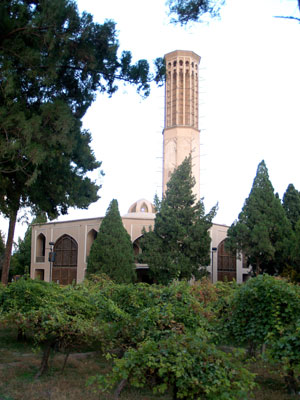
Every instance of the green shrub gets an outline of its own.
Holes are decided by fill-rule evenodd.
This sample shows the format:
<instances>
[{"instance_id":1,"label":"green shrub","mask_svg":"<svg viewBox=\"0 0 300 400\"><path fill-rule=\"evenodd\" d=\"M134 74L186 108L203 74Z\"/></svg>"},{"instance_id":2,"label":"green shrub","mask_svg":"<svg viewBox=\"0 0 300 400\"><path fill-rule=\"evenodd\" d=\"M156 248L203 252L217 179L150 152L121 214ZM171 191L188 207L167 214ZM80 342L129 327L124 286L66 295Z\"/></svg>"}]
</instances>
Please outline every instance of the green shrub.
<instances>
[{"instance_id":1,"label":"green shrub","mask_svg":"<svg viewBox=\"0 0 300 400\"><path fill-rule=\"evenodd\" d=\"M299 394L300 359L300 320L297 321L282 329L279 335L270 334L268 338L268 352L269 360L273 362L278 366L278 362L282 367L282 374L284 377L289 392L293 394Z\"/></svg>"},{"instance_id":2,"label":"green shrub","mask_svg":"<svg viewBox=\"0 0 300 400\"><path fill-rule=\"evenodd\" d=\"M258 345L265 343L269 334L278 335L284 327L297 320L300 316L300 301L299 290L296 286L282 279L266 275L262 275L250 279L236 290L230 299L229 306L224 314L221 323L221 327L229 340L234 342L239 345L249 345L254 348Z\"/></svg>"},{"instance_id":3,"label":"green shrub","mask_svg":"<svg viewBox=\"0 0 300 400\"><path fill-rule=\"evenodd\" d=\"M170 390L173 390L173 398L190 400L195 399L212 400L245 399L248 393L254 386L254 375L247 371L234 357L219 350L209 341L209 337L205 331L199 330L195 333L182 334L174 333L163 339L158 341L148 338L135 349L131 348L124 355L123 359L115 359L113 368L110 374L98 377L98 383L101 390L110 389L124 379L131 385L135 387L152 387L153 392L163 394Z\"/></svg>"}]
</instances>

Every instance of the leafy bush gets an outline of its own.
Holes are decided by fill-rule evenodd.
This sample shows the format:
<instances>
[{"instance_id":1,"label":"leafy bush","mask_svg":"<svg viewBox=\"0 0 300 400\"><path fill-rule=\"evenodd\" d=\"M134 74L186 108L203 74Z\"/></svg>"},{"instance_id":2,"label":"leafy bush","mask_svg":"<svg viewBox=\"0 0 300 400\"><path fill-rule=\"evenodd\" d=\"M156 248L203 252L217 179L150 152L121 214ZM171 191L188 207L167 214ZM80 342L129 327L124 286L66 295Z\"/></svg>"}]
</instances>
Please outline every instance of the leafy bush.
<instances>
[{"instance_id":1,"label":"leafy bush","mask_svg":"<svg viewBox=\"0 0 300 400\"><path fill-rule=\"evenodd\" d=\"M31 335L36 347L43 346L43 357L40 368L39 375L45 372L48 367L48 361L51 349L56 348L69 353L71 349L76 348L84 343L88 343L92 342L100 336L102 326L100 322L99 310L93 303L89 301L89 295L88 291L84 286L70 287L66 287L62 288L55 284L38 281L21 279L11 284L1 293L2 314L1 321L15 324L25 335Z\"/></svg>"},{"instance_id":2,"label":"leafy bush","mask_svg":"<svg viewBox=\"0 0 300 400\"><path fill-rule=\"evenodd\" d=\"M288 390L290 393L295 394L299 393L300 358L300 320L297 321L282 329L279 337L271 333L268 338L269 349L268 350L269 360L276 363L276 365L281 364L283 373Z\"/></svg>"},{"instance_id":3,"label":"leafy bush","mask_svg":"<svg viewBox=\"0 0 300 400\"><path fill-rule=\"evenodd\" d=\"M152 387L154 393L159 393L163 394L172 389L174 399L205 399L209 400L236 399L246 398L247 393L254 387L253 379L254 375L249 372L235 359L230 355L218 350L214 344L210 343L208 334L204 330L199 330L195 333L179 334L175 332L163 339L158 341L148 338L135 349L131 348L124 355L123 359L115 359L113 368L110 374L98 377L98 385L103 391L111 388L119 382L125 379L129 384L135 387L143 387L148 386Z\"/></svg>"},{"instance_id":4,"label":"leafy bush","mask_svg":"<svg viewBox=\"0 0 300 400\"><path fill-rule=\"evenodd\" d=\"M106 297L119 311L118 318L111 318L110 328L111 346L108 355L114 358L114 366L111 374L98 378L101 388L107 390L124 379L134 386L150 386L154 383L154 390L163 393L172 388L178 398L188 399L197 398L201 395L203 399L228 399L241 398L253 385L253 376L237 364L233 357L218 350L213 342L214 338L211 322L211 311L207 313L207 304L218 302L218 293L205 281L202 288L200 284L191 285L186 282L174 282L168 286L160 286L143 284L131 285L117 285L113 283L102 286L101 295ZM114 346L120 350L115 352Z\"/></svg>"},{"instance_id":5,"label":"leafy bush","mask_svg":"<svg viewBox=\"0 0 300 400\"><path fill-rule=\"evenodd\" d=\"M297 320L300 316L300 300L299 291L295 285L289 283L284 280L266 275L260 275L260 276L250 279L244 284L238 287L230 299L228 308L221 321L223 332L225 332L228 339L240 345L246 344L254 348L258 345L265 343L270 332L277 336L281 332L282 328Z\"/></svg>"}]
</instances>

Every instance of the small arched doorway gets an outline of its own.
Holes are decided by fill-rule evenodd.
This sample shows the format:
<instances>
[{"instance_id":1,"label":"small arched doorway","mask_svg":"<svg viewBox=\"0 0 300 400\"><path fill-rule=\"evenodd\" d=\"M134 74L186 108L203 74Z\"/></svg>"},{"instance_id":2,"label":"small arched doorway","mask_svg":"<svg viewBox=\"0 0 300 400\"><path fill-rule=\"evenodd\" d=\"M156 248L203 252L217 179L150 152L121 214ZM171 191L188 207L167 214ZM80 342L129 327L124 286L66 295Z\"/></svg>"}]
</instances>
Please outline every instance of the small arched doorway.
<instances>
[{"instance_id":1,"label":"small arched doorway","mask_svg":"<svg viewBox=\"0 0 300 400\"><path fill-rule=\"evenodd\" d=\"M226 239L225 239L219 244L218 249L218 263L217 265L218 275L217 279L220 281L231 281L235 279L236 281L236 256L229 252L225 249L225 243Z\"/></svg>"},{"instance_id":2,"label":"small arched doorway","mask_svg":"<svg viewBox=\"0 0 300 400\"><path fill-rule=\"evenodd\" d=\"M53 264L52 281L64 285L71 284L74 280L76 284L77 278L77 265L78 247L77 243L73 238L68 235L64 235L56 241L54 246L55 260Z\"/></svg>"},{"instance_id":3,"label":"small arched doorway","mask_svg":"<svg viewBox=\"0 0 300 400\"><path fill-rule=\"evenodd\" d=\"M45 262L45 247L46 239L43 233L40 233L37 238L36 243L36 262L38 263Z\"/></svg>"}]
</instances>

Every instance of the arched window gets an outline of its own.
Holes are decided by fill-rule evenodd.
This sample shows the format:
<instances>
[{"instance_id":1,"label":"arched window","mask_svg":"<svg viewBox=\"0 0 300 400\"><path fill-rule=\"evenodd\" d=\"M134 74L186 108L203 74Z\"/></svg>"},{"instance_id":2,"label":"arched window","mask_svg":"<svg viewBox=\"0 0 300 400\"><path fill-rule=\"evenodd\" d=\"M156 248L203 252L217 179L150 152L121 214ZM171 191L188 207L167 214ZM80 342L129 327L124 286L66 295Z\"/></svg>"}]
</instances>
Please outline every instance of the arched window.
<instances>
[{"instance_id":1,"label":"arched window","mask_svg":"<svg viewBox=\"0 0 300 400\"><path fill-rule=\"evenodd\" d=\"M219 244L218 249L218 280L225 281L231 281L236 278L236 256L229 252L225 249L225 243L226 239L225 239Z\"/></svg>"},{"instance_id":2,"label":"arched window","mask_svg":"<svg viewBox=\"0 0 300 400\"><path fill-rule=\"evenodd\" d=\"M45 247L46 239L44 235L45 234L40 233L37 238L36 245L36 262L38 263L45 262Z\"/></svg>"},{"instance_id":3,"label":"arched window","mask_svg":"<svg viewBox=\"0 0 300 400\"><path fill-rule=\"evenodd\" d=\"M138 256L141 252L140 244L139 241L140 237L136 239L133 243L133 247L135 262L138 262Z\"/></svg>"},{"instance_id":4,"label":"arched window","mask_svg":"<svg viewBox=\"0 0 300 400\"><path fill-rule=\"evenodd\" d=\"M95 229L91 229L88 234L87 236L86 249L86 257L88 257L89 256L91 247L93 243L97 236L97 231Z\"/></svg>"},{"instance_id":5,"label":"arched window","mask_svg":"<svg viewBox=\"0 0 300 400\"><path fill-rule=\"evenodd\" d=\"M148 213L149 212L148 207L145 202L141 205L140 211L143 212Z\"/></svg>"},{"instance_id":6,"label":"arched window","mask_svg":"<svg viewBox=\"0 0 300 400\"><path fill-rule=\"evenodd\" d=\"M54 246L55 260L53 264L52 279L53 281L63 285L71 284L72 282L77 280L77 265L78 247L77 243L73 238L68 235L64 235L56 241Z\"/></svg>"}]
</instances>

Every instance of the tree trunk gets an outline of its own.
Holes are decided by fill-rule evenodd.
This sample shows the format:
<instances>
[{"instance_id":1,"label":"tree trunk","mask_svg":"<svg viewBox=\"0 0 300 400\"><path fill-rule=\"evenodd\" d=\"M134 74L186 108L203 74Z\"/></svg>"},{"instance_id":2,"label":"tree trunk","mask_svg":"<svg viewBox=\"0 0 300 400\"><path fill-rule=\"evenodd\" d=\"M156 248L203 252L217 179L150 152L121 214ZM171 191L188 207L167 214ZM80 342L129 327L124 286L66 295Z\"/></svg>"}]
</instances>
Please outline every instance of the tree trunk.
<instances>
[{"instance_id":1,"label":"tree trunk","mask_svg":"<svg viewBox=\"0 0 300 400\"><path fill-rule=\"evenodd\" d=\"M8 281L10 262L12 250L14 233L16 224L17 214L18 211L14 211L11 215L10 214L8 235L6 245L4 259L2 269L2 275L1 282L5 285L7 285Z\"/></svg>"},{"instance_id":2,"label":"tree trunk","mask_svg":"<svg viewBox=\"0 0 300 400\"><path fill-rule=\"evenodd\" d=\"M121 392L126 385L127 384L127 380L125 379L123 379L118 385L114 393L114 400L118 400Z\"/></svg>"},{"instance_id":3,"label":"tree trunk","mask_svg":"<svg viewBox=\"0 0 300 400\"><path fill-rule=\"evenodd\" d=\"M17 342L25 342L27 338L26 339L26 335L22 329L18 328L17 338Z\"/></svg>"},{"instance_id":4,"label":"tree trunk","mask_svg":"<svg viewBox=\"0 0 300 400\"><path fill-rule=\"evenodd\" d=\"M252 342L249 342L247 350L247 355L249 358L256 357L256 355L257 345Z\"/></svg>"},{"instance_id":5,"label":"tree trunk","mask_svg":"<svg viewBox=\"0 0 300 400\"><path fill-rule=\"evenodd\" d=\"M287 372L287 374L285 377L285 381L287 388L289 394L293 395L297 394L299 389L297 381L296 377L295 379L294 371L293 369L289 369Z\"/></svg>"},{"instance_id":6,"label":"tree trunk","mask_svg":"<svg viewBox=\"0 0 300 400\"><path fill-rule=\"evenodd\" d=\"M256 275L257 277L260 273L260 262L258 258L257 259L256 265L257 263L256 268Z\"/></svg>"},{"instance_id":7,"label":"tree trunk","mask_svg":"<svg viewBox=\"0 0 300 400\"><path fill-rule=\"evenodd\" d=\"M178 389L176 385L177 384L174 384L173 389L173 395L172 399L175 400L177 400L177 397Z\"/></svg>"},{"instance_id":8,"label":"tree trunk","mask_svg":"<svg viewBox=\"0 0 300 400\"><path fill-rule=\"evenodd\" d=\"M40 377L47 371L49 367L48 362L51 350L51 343L47 343L45 347L43 353L43 355L41 363L39 370L35 376L35 378L39 378Z\"/></svg>"},{"instance_id":9,"label":"tree trunk","mask_svg":"<svg viewBox=\"0 0 300 400\"><path fill-rule=\"evenodd\" d=\"M64 362L61 373L63 373L65 369L65 367L67 363L68 357L69 359L70 352L68 352L65 356Z\"/></svg>"}]
</instances>

